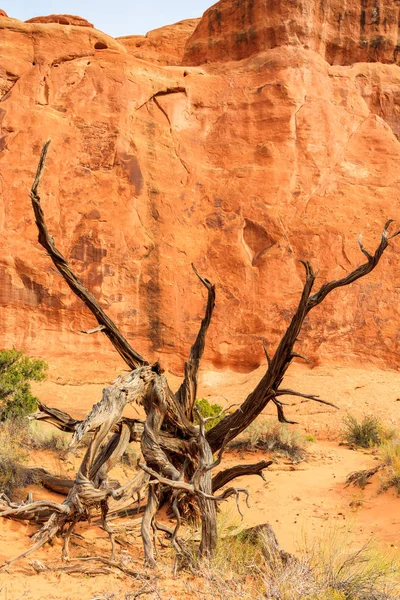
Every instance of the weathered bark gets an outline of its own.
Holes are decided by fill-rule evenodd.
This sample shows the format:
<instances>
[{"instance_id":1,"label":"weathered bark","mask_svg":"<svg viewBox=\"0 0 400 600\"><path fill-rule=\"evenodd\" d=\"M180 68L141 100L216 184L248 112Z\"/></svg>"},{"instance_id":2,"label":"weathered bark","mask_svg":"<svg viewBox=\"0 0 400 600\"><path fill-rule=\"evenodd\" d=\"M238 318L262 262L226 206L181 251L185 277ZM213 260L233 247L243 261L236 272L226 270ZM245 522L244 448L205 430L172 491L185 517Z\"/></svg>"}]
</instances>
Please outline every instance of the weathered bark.
<instances>
[{"instance_id":1,"label":"weathered bark","mask_svg":"<svg viewBox=\"0 0 400 600\"><path fill-rule=\"evenodd\" d=\"M357 471L353 472L348 475L346 479L346 483L345 487L348 487L350 485L357 486L363 489L367 484L372 483L369 481L377 472L385 467L385 463L380 463L374 467L369 469Z\"/></svg>"},{"instance_id":2,"label":"weathered bark","mask_svg":"<svg viewBox=\"0 0 400 600\"><path fill-rule=\"evenodd\" d=\"M74 484L74 480L66 478L60 477L55 476L46 470L37 466L36 468L28 468L24 470L28 478L36 483L41 485L45 488L51 491L67 496Z\"/></svg>"},{"instance_id":3,"label":"weathered bark","mask_svg":"<svg viewBox=\"0 0 400 600\"><path fill-rule=\"evenodd\" d=\"M236 478L250 475L258 475L265 480L265 477L263 471L271 465L274 461L266 461L264 460L254 464L236 465L220 472L212 478L212 491L214 492L228 484L231 481Z\"/></svg>"},{"instance_id":4,"label":"weathered bark","mask_svg":"<svg viewBox=\"0 0 400 600\"><path fill-rule=\"evenodd\" d=\"M266 523L261 525L257 525L246 530L240 534L242 539L245 539L251 543L255 543L259 545L266 560L270 568L278 568L290 562L296 562L299 560L295 556L285 551L281 548L274 531L269 523Z\"/></svg>"}]
</instances>

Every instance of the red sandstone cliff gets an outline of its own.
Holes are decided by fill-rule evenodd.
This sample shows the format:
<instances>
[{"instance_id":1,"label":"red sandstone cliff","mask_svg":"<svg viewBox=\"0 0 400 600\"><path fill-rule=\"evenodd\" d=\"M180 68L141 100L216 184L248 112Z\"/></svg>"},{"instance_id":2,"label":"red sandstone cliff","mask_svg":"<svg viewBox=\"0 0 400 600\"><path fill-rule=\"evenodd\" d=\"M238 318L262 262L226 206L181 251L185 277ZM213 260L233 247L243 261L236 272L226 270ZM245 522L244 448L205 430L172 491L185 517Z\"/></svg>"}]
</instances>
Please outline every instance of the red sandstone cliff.
<instances>
[{"instance_id":1,"label":"red sandstone cliff","mask_svg":"<svg viewBox=\"0 0 400 600\"><path fill-rule=\"evenodd\" d=\"M399 193L400 69L397 65L398 2L285 0L279 2L223 0L206 12L192 35L193 26L159 31L140 44L133 37L116 40L91 27L42 22L24 23L0 16L0 195L0 347L15 345L51 360L69 354L82 359L107 360L111 353L106 338L76 333L94 322L72 295L36 242L37 236L28 195L42 143L51 135L52 143L42 188L43 205L53 234L72 265L142 355L157 358L162 354L164 365L179 369L193 339L204 302L203 292L191 271L190 262L217 284L217 310L209 335L207 359L213 366L250 369L263 360L258 336L266 336L272 351L298 298L303 274L299 259L307 257L320 272L319 281L341 276L364 258L357 248L357 235L365 228L364 245L374 247L386 217L400 218ZM400 254L395 242L375 273L350 288L337 291L310 317L299 345L301 353L337 361L373 362L391 367L399 366L400 310ZM170 66L182 59L186 66ZM158 37L162 51L155 53Z\"/></svg>"}]
</instances>

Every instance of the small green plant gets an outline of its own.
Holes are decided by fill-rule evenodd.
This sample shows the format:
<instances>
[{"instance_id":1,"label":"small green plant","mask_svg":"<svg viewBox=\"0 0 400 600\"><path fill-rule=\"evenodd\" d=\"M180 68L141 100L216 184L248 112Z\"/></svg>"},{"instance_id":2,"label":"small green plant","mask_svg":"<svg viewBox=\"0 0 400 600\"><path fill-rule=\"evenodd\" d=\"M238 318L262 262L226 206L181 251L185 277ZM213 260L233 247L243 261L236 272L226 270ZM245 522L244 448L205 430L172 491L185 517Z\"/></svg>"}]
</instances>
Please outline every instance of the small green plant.
<instances>
[{"instance_id":1,"label":"small green plant","mask_svg":"<svg viewBox=\"0 0 400 600\"><path fill-rule=\"evenodd\" d=\"M316 437L314 435L310 434L305 434L304 438L305 440L306 441L312 443L316 442Z\"/></svg>"},{"instance_id":2,"label":"small green plant","mask_svg":"<svg viewBox=\"0 0 400 600\"><path fill-rule=\"evenodd\" d=\"M369 448L383 444L394 437L394 432L383 426L379 419L372 415L366 415L360 423L353 415L347 415L343 420L344 425L343 434L344 440L350 445L365 448Z\"/></svg>"},{"instance_id":3,"label":"small green plant","mask_svg":"<svg viewBox=\"0 0 400 600\"><path fill-rule=\"evenodd\" d=\"M0 420L4 421L7 419L20 417L28 415L36 409L38 400L32 393L31 388L31 381L43 381L46 377L47 364L44 361L27 357L23 351L13 349L0 351Z\"/></svg>"},{"instance_id":4,"label":"small green plant","mask_svg":"<svg viewBox=\"0 0 400 600\"><path fill-rule=\"evenodd\" d=\"M216 425L223 417L222 411L223 411L222 407L218 404L211 404L206 398L202 398L196 401L196 406L200 414L203 418L207 418L214 417L214 418L207 422L205 427L207 431ZM196 416L196 423L198 420Z\"/></svg>"},{"instance_id":5,"label":"small green plant","mask_svg":"<svg viewBox=\"0 0 400 600\"><path fill-rule=\"evenodd\" d=\"M393 440L388 442L381 447L380 452L381 457L386 467L386 472L382 481L382 488L387 489L390 487L394 487L400 496L400 440Z\"/></svg>"}]
</instances>

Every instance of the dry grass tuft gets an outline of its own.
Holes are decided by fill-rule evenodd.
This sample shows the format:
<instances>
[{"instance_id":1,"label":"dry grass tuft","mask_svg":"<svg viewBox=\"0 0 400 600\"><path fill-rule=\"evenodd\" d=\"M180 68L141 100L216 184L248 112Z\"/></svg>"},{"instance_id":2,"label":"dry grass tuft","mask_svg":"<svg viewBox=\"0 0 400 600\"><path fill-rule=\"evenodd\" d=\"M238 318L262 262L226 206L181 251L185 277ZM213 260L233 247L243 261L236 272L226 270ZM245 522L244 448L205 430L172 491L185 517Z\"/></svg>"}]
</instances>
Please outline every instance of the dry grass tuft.
<instances>
[{"instance_id":1,"label":"dry grass tuft","mask_svg":"<svg viewBox=\"0 0 400 600\"><path fill-rule=\"evenodd\" d=\"M400 440L392 440L381 447L380 453L382 460L386 467L382 482L383 491L393 486L400 496Z\"/></svg>"},{"instance_id":2,"label":"dry grass tuft","mask_svg":"<svg viewBox=\"0 0 400 600\"><path fill-rule=\"evenodd\" d=\"M289 458L294 461L304 460L306 456L306 439L293 430L284 425L275 421L272 422L262 418L256 420L241 434L230 444L230 448L236 448L250 451L254 451L259 449L268 451L275 454Z\"/></svg>"},{"instance_id":3,"label":"dry grass tuft","mask_svg":"<svg viewBox=\"0 0 400 600\"><path fill-rule=\"evenodd\" d=\"M342 433L345 441L351 446L366 448L370 448L382 445L391 440L395 437L395 432L383 425L379 419L373 415L366 415L360 423L354 416L348 414L343 420L344 428Z\"/></svg>"},{"instance_id":4,"label":"dry grass tuft","mask_svg":"<svg viewBox=\"0 0 400 600\"><path fill-rule=\"evenodd\" d=\"M15 488L25 485L30 482L26 480L26 474L23 465L27 458L27 454L23 448L26 447L27 436L26 433L26 424L24 420L20 419L0 422L0 491L11 497Z\"/></svg>"},{"instance_id":5,"label":"dry grass tuft","mask_svg":"<svg viewBox=\"0 0 400 600\"><path fill-rule=\"evenodd\" d=\"M29 447L34 450L53 450L57 452L63 452L67 449L71 439L71 434L59 430L50 425L36 421L30 421L27 427Z\"/></svg>"},{"instance_id":6,"label":"dry grass tuft","mask_svg":"<svg viewBox=\"0 0 400 600\"><path fill-rule=\"evenodd\" d=\"M321 538L311 543L305 542L296 557L288 557L287 561L278 560L266 561L262 548L262 543L253 543L244 535L237 535L220 540L213 562L201 564L202 585L199 591L199 583L194 581L187 587L193 597L216 598L227 600L241 598L256 600L400 600L400 569L398 557L381 551L371 542L357 548L350 532L345 533L330 527Z\"/></svg>"}]
</instances>

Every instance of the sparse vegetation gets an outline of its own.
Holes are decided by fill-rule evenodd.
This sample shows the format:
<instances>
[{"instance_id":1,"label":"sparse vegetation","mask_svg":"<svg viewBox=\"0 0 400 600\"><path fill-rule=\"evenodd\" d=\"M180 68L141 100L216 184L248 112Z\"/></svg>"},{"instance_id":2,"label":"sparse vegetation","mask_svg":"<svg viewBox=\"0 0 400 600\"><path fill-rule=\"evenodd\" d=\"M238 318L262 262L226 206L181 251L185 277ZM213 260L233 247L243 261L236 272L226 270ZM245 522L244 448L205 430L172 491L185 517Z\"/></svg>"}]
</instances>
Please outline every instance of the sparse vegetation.
<instances>
[{"instance_id":1,"label":"sparse vegetation","mask_svg":"<svg viewBox=\"0 0 400 600\"><path fill-rule=\"evenodd\" d=\"M306 600L320 600L320 598L342 598L346 600L379 600L399 598L400 588L400 568L398 560L395 556L380 550L373 542L369 542L357 548L354 544L354 537L352 531L343 532L330 526L321 538L306 546L302 554L303 559L309 567L318 589Z\"/></svg>"},{"instance_id":2,"label":"sparse vegetation","mask_svg":"<svg viewBox=\"0 0 400 600\"><path fill-rule=\"evenodd\" d=\"M203 596L228 599L247 598L262 600L400 600L400 566L395 556L381 551L371 542L355 549L351 531L345 532L329 527L322 537L311 542L305 541L295 557L289 555L287 560L267 560L263 554L262 544L253 543L246 537L245 533L225 538L219 542L215 556L211 562L202 564L201 573L204 583L202 591ZM193 586L190 590L196 598L198 590Z\"/></svg>"},{"instance_id":3,"label":"sparse vegetation","mask_svg":"<svg viewBox=\"0 0 400 600\"><path fill-rule=\"evenodd\" d=\"M14 419L4 422L0 422L0 491L11 496L14 489L27 483L24 478L24 469L21 465L26 461L27 455L23 449L26 438L26 424L19 420Z\"/></svg>"},{"instance_id":4,"label":"sparse vegetation","mask_svg":"<svg viewBox=\"0 0 400 600\"><path fill-rule=\"evenodd\" d=\"M385 490L390 487L394 487L400 496L400 441L396 439L388 442L380 448L380 453L382 460L386 467L384 476L382 480L382 488Z\"/></svg>"},{"instance_id":5,"label":"sparse vegetation","mask_svg":"<svg viewBox=\"0 0 400 600\"><path fill-rule=\"evenodd\" d=\"M304 459L306 455L306 439L301 436L295 431L280 423L272 422L262 418L255 421L229 445L232 447L253 451L258 449L265 450L284 456L296 461Z\"/></svg>"},{"instance_id":6,"label":"sparse vegetation","mask_svg":"<svg viewBox=\"0 0 400 600\"><path fill-rule=\"evenodd\" d=\"M372 468L356 471L349 474L346 479L346 487L351 485L359 487L363 490L366 486L366 485L370 483L370 479L384 466L381 463Z\"/></svg>"},{"instance_id":7,"label":"sparse vegetation","mask_svg":"<svg viewBox=\"0 0 400 600\"><path fill-rule=\"evenodd\" d=\"M276 564L267 569L267 577L263 579L267 590L266 598L280 598L280 600L394 600L400 598L400 576L399 565L394 557L377 549L372 542L355 549L350 531L347 535L331 528L319 539L301 549L298 561L292 561L278 568Z\"/></svg>"},{"instance_id":8,"label":"sparse vegetation","mask_svg":"<svg viewBox=\"0 0 400 600\"><path fill-rule=\"evenodd\" d=\"M364 448L370 448L379 446L394 438L395 432L385 427L377 417L373 415L366 415L360 423L354 416L348 414L343 420L344 425L343 434L344 439L349 445Z\"/></svg>"},{"instance_id":9,"label":"sparse vegetation","mask_svg":"<svg viewBox=\"0 0 400 600\"><path fill-rule=\"evenodd\" d=\"M35 449L61 451L59 452L66 450L71 440L71 435L36 421L30 421L28 427L27 442L30 448Z\"/></svg>"},{"instance_id":10,"label":"sparse vegetation","mask_svg":"<svg viewBox=\"0 0 400 600\"><path fill-rule=\"evenodd\" d=\"M30 422L21 417L0 422L0 492L6 493L8 497L12 496L15 488L22 487L35 482L34 473L25 467L29 450L52 450L58 452L66 450L70 440L70 434L55 430L37 422Z\"/></svg>"},{"instance_id":11,"label":"sparse vegetation","mask_svg":"<svg viewBox=\"0 0 400 600\"><path fill-rule=\"evenodd\" d=\"M43 381L46 377L47 364L44 361L27 357L23 351L13 349L0 351L0 420L3 421L7 419L22 417L29 414L35 410L37 406L38 400L31 392L31 381Z\"/></svg>"}]
</instances>

